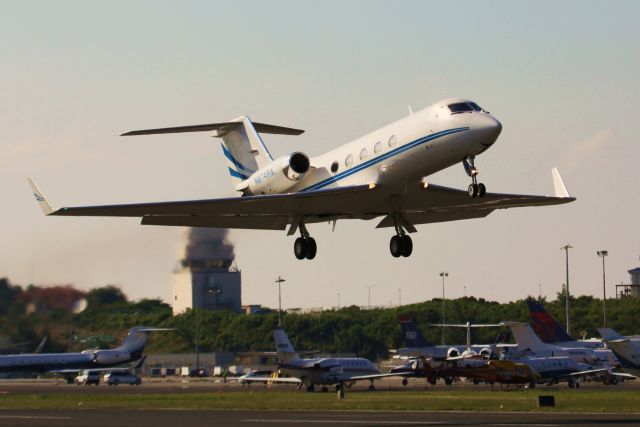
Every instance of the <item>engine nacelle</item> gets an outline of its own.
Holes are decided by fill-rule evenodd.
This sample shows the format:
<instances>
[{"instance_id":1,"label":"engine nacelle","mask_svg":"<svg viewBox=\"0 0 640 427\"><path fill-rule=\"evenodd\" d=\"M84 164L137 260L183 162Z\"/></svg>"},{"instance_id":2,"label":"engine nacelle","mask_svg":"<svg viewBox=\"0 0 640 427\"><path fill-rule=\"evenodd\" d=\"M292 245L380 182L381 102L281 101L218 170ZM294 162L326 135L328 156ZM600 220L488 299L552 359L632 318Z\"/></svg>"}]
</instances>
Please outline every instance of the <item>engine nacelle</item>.
<instances>
[{"instance_id":1,"label":"engine nacelle","mask_svg":"<svg viewBox=\"0 0 640 427\"><path fill-rule=\"evenodd\" d=\"M275 160L270 164L259 170L250 176L247 181L247 186L244 190L247 195L274 194L285 192L289 189L307 173L310 167L310 162L308 156L301 152L295 152L289 155L281 157Z\"/></svg>"},{"instance_id":2,"label":"engine nacelle","mask_svg":"<svg viewBox=\"0 0 640 427\"><path fill-rule=\"evenodd\" d=\"M98 350L94 352L93 362L99 365L110 365L119 363L127 361L131 359L130 353L125 351L109 350Z\"/></svg>"},{"instance_id":3,"label":"engine nacelle","mask_svg":"<svg viewBox=\"0 0 640 427\"><path fill-rule=\"evenodd\" d=\"M460 356L460 352L457 348L451 347L447 352L447 358L455 358Z\"/></svg>"},{"instance_id":4,"label":"engine nacelle","mask_svg":"<svg viewBox=\"0 0 640 427\"><path fill-rule=\"evenodd\" d=\"M487 347L488 348L482 348L479 353L481 355L487 357L491 357L493 353L492 349Z\"/></svg>"}]
</instances>

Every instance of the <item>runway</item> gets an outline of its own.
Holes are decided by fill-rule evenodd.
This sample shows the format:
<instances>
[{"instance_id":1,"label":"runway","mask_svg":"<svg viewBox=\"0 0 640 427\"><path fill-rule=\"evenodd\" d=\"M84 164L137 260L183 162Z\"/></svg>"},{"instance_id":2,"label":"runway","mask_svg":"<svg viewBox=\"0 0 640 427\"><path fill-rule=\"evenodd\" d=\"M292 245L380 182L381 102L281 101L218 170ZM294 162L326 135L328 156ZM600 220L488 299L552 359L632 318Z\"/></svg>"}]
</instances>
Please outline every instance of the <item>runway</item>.
<instances>
[{"instance_id":1,"label":"runway","mask_svg":"<svg viewBox=\"0 0 640 427\"><path fill-rule=\"evenodd\" d=\"M199 411L169 410L88 410L78 409L76 410L0 410L0 426L24 426L73 427L90 425L96 427L141 427L145 426L164 427L175 427L179 425L192 427L209 426L240 426L244 427L259 426L351 426L355 427L368 426L467 426L475 425L486 426L524 426L541 427L599 425L640 425L640 415L544 413L428 412L365 412L325 411L321 412L287 411Z\"/></svg>"}]
</instances>

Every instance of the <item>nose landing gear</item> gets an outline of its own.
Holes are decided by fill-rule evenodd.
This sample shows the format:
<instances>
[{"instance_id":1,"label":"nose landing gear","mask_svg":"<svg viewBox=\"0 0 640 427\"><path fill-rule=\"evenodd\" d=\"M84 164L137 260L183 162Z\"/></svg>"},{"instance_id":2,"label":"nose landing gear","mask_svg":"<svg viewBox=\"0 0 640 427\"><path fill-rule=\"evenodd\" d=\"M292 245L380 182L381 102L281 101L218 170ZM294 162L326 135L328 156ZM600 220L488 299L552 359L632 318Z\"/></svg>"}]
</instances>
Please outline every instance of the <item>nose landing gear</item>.
<instances>
[{"instance_id":1,"label":"nose landing gear","mask_svg":"<svg viewBox=\"0 0 640 427\"><path fill-rule=\"evenodd\" d=\"M475 167L474 162L475 156L468 156L462 161L466 174L471 177L472 181L468 188L468 193L471 198L480 197L484 197L486 193L486 188L484 184L477 182L478 169Z\"/></svg>"}]
</instances>

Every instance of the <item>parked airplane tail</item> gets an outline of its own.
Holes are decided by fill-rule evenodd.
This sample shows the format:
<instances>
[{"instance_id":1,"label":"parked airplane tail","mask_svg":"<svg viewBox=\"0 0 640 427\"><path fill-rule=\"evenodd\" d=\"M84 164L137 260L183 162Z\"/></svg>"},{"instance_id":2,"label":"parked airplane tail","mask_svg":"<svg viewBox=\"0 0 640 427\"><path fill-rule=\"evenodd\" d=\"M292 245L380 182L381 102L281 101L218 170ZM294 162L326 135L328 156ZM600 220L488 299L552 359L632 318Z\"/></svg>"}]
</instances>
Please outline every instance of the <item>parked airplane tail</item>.
<instances>
[{"instance_id":1,"label":"parked airplane tail","mask_svg":"<svg viewBox=\"0 0 640 427\"><path fill-rule=\"evenodd\" d=\"M264 167L273 161L272 157L258 133L293 135L303 134L304 130L297 129L261 123L253 123L248 116L242 116L228 122L154 129L130 131L121 135L124 136L193 132L213 131L212 136L223 138L222 149L227 162L228 170L235 187L247 179L255 172Z\"/></svg>"},{"instance_id":2,"label":"parked airplane tail","mask_svg":"<svg viewBox=\"0 0 640 427\"><path fill-rule=\"evenodd\" d=\"M610 328L598 328L598 331L603 339L606 341L620 340L624 340L625 338L624 336L620 334L616 331Z\"/></svg>"},{"instance_id":3,"label":"parked airplane tail","mask_svg":"<svg viewBox=\"0 0 640 427\"><path fill-rule=\"evenodd\" d=\"M518 347L521 351L530 351L535 353L544 351L547 346L544 342L543 343L527 323L506 321L502 323L503 325L509 327L517 343Z\"/></svg>"},{"instance_id":4,"label":"parked airplane tail","mask_svg":"<svg viewBox=\"0 0 640 427\"><path fill-rule=\"evenodd\" d=\"M156 331L169 331L174 329L166 328L158 328L139 326L130 329L127 335L123 340L120 346L113 350L129 352L131 353L131 357L135 359L141 357L145 346L148 340L148 333Z\"/></svg>"},{"instance_id":5,"label":"parked airplane tail","mask_svg":"<svg viewBox=\"0 0 640 427\"><path fill-rule=\"evenodd\" d=\"M400 322L403 332L403 345L410 348L421 347L428 347L433 346L421 333L418 329L417 326L413 320L405 317L401 317Z\"/></svg>"},{"instance_id":6,"label":"parked airplane tail","mask_svg":"<svg viewBox=\"0 0 640 427\"><path fill-rule=\"evenodd\" d=\"M527 302L532 320L533 320L533 328L535 332L542 341L548 343L575 341L575 339L568 335L554 318L546 310L539 302L533 299L528 299Z\"/></svg>"},{"instance_id":7,"label":"parked airplane tail","mask_svg":"<svg viewBox=\"0 0 640 427\"><path fill-rule=\"evenodd\" d=\"M274 330L274 337L276 345L278 361L280 363L284 363L300 359L299 355L295 351L288 337L283 329L278 328Z\"/></svg>"}]
</instances>

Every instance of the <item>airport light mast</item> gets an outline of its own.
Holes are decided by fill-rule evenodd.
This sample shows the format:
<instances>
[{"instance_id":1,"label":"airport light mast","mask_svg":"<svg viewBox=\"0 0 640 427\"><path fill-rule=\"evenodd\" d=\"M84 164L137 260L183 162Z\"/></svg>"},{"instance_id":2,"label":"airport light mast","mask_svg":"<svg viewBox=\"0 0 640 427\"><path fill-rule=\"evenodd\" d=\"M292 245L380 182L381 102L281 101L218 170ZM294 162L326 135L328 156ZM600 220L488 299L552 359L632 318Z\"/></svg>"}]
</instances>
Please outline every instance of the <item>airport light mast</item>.
<instances>
[{"instance_id":1,"label":"airport light mast","mask_svg":"<svg viewBox=\"0 0 640 427\"><path fill-rule=\"evenodd\" d=\"M606 328L606 287L605 264L605 257L609 255L607 250L599 250L601 251L597 251L597 255L602 258L602 270L603 292L603 328Z\"/></svg>"},{"instance_id":2,"label":"airport light mast","mask_svg":"<svg viewBox=\"0 0 640 427\"><path fill-rule=\"evenodd\" d=\"M566 260L566 281L565 304L566 326L566 331L568 335L571 335L570 330L570 313L569 315L570 307L570 299L569 276L569 254L568 250L574 247L569 244L567 244L559 249L565 250Z\"/></svg>"},{"instance_id":3,"label":"airport light mast","mask_svg":"<svg viewBox=\"0 0 640 427\"><path fill-rule=\"evenodd\" d=\"M442 278L442 345L445 345L445 291L445 278L448 277L449 273L444 271L439 273L439 274Z\"/></svg>"},{"instance_id":4,"label":"airport light mast","mask_svg":"<svg viewBox=\"0 0 640 427\"><path fill-rule=\"evenodd\" d=\"M281 278L280 276L277 277L279 278L274 281L278 284L278 324L281 329L282 325L282 321L281 312L282 314L281 305L281 283L285 282L286 280Z\"/></svg>"},{"instance_id":5,"label":"airport light mast","mask_svg":"<svg viewBox=\"0 0 640 427\"><path fill-rule=\"evenodd\" d=\"M365 285L366 288L368 288L368 309L371 309L371 289L376 287L374 286L376 285Z\"/></svg>"}]
</instances>

